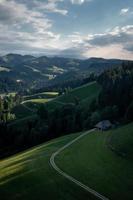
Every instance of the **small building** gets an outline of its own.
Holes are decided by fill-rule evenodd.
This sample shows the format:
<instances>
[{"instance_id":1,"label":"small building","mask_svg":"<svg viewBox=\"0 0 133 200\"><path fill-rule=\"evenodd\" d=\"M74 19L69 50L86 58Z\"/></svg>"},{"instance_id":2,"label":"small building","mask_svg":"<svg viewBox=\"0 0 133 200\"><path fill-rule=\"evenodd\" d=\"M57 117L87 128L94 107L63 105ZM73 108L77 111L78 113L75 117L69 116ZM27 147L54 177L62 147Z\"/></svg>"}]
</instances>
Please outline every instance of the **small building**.
<instances>
[{"instance_id":1,"label":"small building","mask_svg":"<svg viewBox=\"0 0 133 200\"><path fill-rule=\"evenodd\" d=\"M108 120L104 120L100 122L95 125L95 129L96 128L103 131L106 130L110 129L112 127L112 123Z\"/></svg>"}]
</instances>

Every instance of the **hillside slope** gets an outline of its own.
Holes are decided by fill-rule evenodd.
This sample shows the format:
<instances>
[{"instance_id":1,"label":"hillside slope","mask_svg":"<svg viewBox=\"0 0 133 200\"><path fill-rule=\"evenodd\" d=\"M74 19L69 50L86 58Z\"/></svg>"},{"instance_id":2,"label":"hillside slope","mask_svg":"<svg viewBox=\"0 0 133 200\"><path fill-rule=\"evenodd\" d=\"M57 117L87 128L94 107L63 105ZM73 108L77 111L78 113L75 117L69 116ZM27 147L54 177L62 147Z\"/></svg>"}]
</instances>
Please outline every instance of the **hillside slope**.
<instances>
[{"instance_id":1,"label":"hillside slope","mask_svg":"<svg viewBox=\"0 0 133 200\"><path fill-rule=\"evenodd\" d=\"M108 139L110 136L115 134L115 140L117 144L123 142L123 146L129 146L133 141L133 136L132 141L128 140L128 145L126 140L121 140L120 135L120 131L122 136L124 133L130 136L133 132L133 123L126 126L120 128L105 132L96 131L91 134L87 135L80 140L73 144L70 148L66 149L59 154L56 158L56 162L57 166L67 173L83 183L89 186L98 192L102 194L110 199L115 200L119 199L124 200L133 200L133 192L132 188L133 182L133 161L129 159L120 156L116 152L111 150L110 146L108 144ZM131 150L127 152L131 155ZM133 150L132 153L133 155Z\"/></svg>"},{"instance_id":2,"label":"hillside slope","mask_svg":"<svg viewBox=\"0 0 133 200\"><path fill-rule=\"evenodd\" d=\"M108 144L109 144L111 149L119 155L124 157L126 158L133 159L133 124L131 124L133 123L129 124L125 126L123 126L122 130L121 128L117 129L114 131L113 132L110 137L109 140Z\"/></svg>"},{"instance_id":3,"label":"hillside slope","mask_svg":"<svg viewBox=\"0 0 133 200\"><path fill-rule=\"evenodd\" d=\"M77 88L70 91L65 94L58 97L54 99L54 100L47 103L48 108L52 109L56 107L58 107L67 103L76 103L76 101L82 105L80 106L85 106L87 102L88 104L92 102L92 100L96 98L97 97L99 93L101 88L100 85L95 82L90 82L92 83L89 83Z\"/></svg>"},{"instance_id":4,"label":"hillside slope","mask_svg":"<svg viewBox=\"0 0 133 200\"><path fill-rule=\"evenodd\" d=\"M104 69L108 69L114 67L120 66L122 62L122 60L114 59L92 58L85 60L74 59L70 58L56 57L45 57L47 56L36 57L28 55L22 56L23 55L13 54L8 54L4 56L0 56L0 83L4 85L0 88L0 92L4 92L6 86L7 90L9 91L20 90L22 86L25 90L28 87L33 89L37 89L49 86L49 85L53 86L53 85L69 81L75 80L79 80L89 76L91 72L92 73L101 73Z\"/></svg>"},{"instance_id":5,"label":"hillside slope","mask_svg":"<svg viewBox=\"0 0 133 200\"><path fill-rule=\"evenodd\" d=\"M96 131L83 137L68 148L63 150L55 159L57 166L71 176L100 193L113 200L121 199L122 200L133 200L133 194L132 188L133 182L133 162L118 155L113 151L112 151L108 145L108 138L115 132L125 131L131 133L131 126L133 130L133 123L119 129L106 132L102 132ZM50 200L54 199L67 200L81 200L85 199L89 200L96 199L84 190L57 173L50 165L49 161L52 154L60 148L81 134L79 133L59 138L48 143L39 146L20 154L11 157L0 162L0 195L3 200L7 200L10 195L10 200L17 199L33 200L45 198Z\"/></svg>"},{"instance_id":6,"label":"hillside slope","mask_svg":"<svg viewBox=\"0 0 133 200\"><path fill-rule=\"evenodd\" d=\"M99 92L100 87L96 82L92 82L90 83L89 83L75 89L74 89L66 94L58 98L59 101L66 103L73 103L75 102L75 98L76 98L80 101L87 99L85 98L89 98L91 99L95 97Z\"/></svg>"},{"instance_id":7,"label":"hillside slope","mask_svg":"<svg viewBox=\"0 0 133 200\"><path fill-rule=\"evenodd\" d=\"M0 196L2 200L8 200L8 199L12 200L16 199L17 200L40 200L45 199L54 200L52 199L59 200L80 200L84 199L95 200L95 198L81 188L70 182L63 177L57 174L54 169L50 165L49 160L51 155L59 148L80 134L71 135L59 138L43 145L41 145L25 152L15 155L10 158L0 161Z\"/></svg>"},{"instance_id":8,"label":"hillside slope","mask_svg":"<svg viewBox=\"0 0 133 200\"><path fill-rule=\"evenodd\" d=\"M67 103L75 103L77 99L79 103L83 106L85 106L87 102L89 104L93 99L97 97L100 91L100 84L99 86L96 82L93 82L89 83L77 88L70 91L65 94L58 97L56 91L55 93L50 92L46 94L45 92L40 94L40 95L37 94L30 96L24 98L29 100L26 100L22 103L28 107L36 110L37 109L39 104L44 103L46 103L47 108L51 110L52 108L52 110L58 107L58 108L63 105ZM15 112L13 113L16 113L19 117L19 113Z\"/></svg>"}]
</instances>

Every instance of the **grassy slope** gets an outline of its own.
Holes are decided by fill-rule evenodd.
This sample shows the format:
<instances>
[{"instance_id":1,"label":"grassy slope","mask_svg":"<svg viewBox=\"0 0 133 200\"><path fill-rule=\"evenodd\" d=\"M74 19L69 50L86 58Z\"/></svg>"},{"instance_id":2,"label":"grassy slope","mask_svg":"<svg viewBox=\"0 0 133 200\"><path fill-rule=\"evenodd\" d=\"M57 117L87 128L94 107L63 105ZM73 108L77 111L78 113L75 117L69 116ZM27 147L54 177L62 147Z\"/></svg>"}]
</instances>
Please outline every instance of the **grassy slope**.
<instances>
[{"instance_id":1,"label":"grassy slope","mask_svg":"<svg viewBox=\"0 0 133 200\"><path fill-rule=\"evenodd\" d=\"M88 105L92 100L98 96L100 90L100 86L95 82L91 82L93 83L89 83L75 89L74 89L66 94L63 95L56 98L52 101L47 103L48 108L52 109L56 107L58 107L66 103L75 103L75 97L78 98L79 102L80 102L81 106L85 106L87 102Z\"/></svg>"},{"instance_id":2,"label":"grassy slope","mask_svg":"<svg viewBox=\"0 0 133 200\"><path fill-rule=\"evenodd\" d=\"M122 200L133 200L133 192L132 188L133 182L133 161L124 158L118 155L108 147L108 139L110 135L122 133L126 131L127 135L132 129L129 127L133 128L133 124L128 125L118 129L106 132L102 132L96 131L86 136L72 145L72 146L65 150L56 158L56 162L58 166L66 172L82 182L87 185L91 187L102 194L113 200L121 199ZM10 200L17 199L21 200L22 199L29 200L40 199L44 198L51 200L51 199L64 200L92 199L89 194L64 178L57 174L51 167L49 163L49 159L52 153L56 151L60 147L80 134L74 134L63 137L57 139L43 145L41 145L25 152L4 160L0 162L0 195L2 198L2 200L8 200L10 195Z\"/></svg>"},{"instance_id":3,"label":"grassy slope","mask_svg":"<svg viewBox=\"0 0 133 200\"><path fill-rule=\"evenodd\" d=\"M27 96L24 97L24 100L37 99L39 99L46 98L44 99L49 98L53 98L57 96L58 96L58 92L44 92L42 93L38 93L33 95Z\"/></svg>"},{"instance_id":4,"label":"grassy slope","mask_svg":"<svg viewBox=\"0 0 133 200\"><path fill-rule=\"evenodd\" d=\"M87 99L91 100L95 97L96 97L99 92L100 86L95 82L91 83L91 84L89 83L85 85L75 89L69 92L65 95L59 97L58 100L65 103L75 103L75 98L76 96L79 100L80 101Z\"/></svg>"},{"instance_id":5,"label":"grassy slope","mask_svg":"<svg viewBox=\"0 0 133 200\"><path fill-rule=\"evenodd\" d=\"M49 161L51 154L57 150L60 147L78 135L73 134L75 135L71 135L59 138L43 145L41 145L25 152L26 153L21 153L13 156L0 162L0 198L3 200L9 200L7 199L14 200L40 200L44 199L53 200L80 200L84 199L88 200L92 200L96 199L79 187L65 179L65 178L57 174L55 170L50 166Z\"/></svg>"},{"instance_id":6,"label":"grassy slope","mask_svg":"<svg viewBox=\"0 0 133 200\"><path fill-rule=\"evenodd\" d=\"M48 109L53 110L53 109L61 107L63 104L68 103L75 103L75 98L76 96L79 100L82 106L85 106L87 102L88 103L89 103L99 94L100 88L100 86L95 82L92 83L90 85L90 83L75 89L71 91L64 95L57 97L57 93L55 92L46 92L30 96L27 97L31 99L29 99L24 101L25 102L24 104L31 109L36 110L41 103L46 103ZM13 111L18 119L19 118L23 118L29 116L31 116L33 113L25 107L23 105L19 105L13 109ZM41 94L43 98L38 98L36 97L40 97ZM45 99L44 97L45 94ZM54 98L55 96L56 98ZM38 99L35 99L36 98Z\"/></svg>"},{"instance_id":7,"label":"grassy slope","mask_svg":"<svg viewBox=\"0 0 133 200\"><path fill-rule=\"evenodd\" d=\"M12 112L14 113L17 119L22 118L26 118L24 117L30 116L34 114L34 111L36 111L39 105L42 104L46 103L52 100L54 100L52 99L56 96L52 94L52 95L46 97L46 96L42 98L37 98L37 97L36 95L36 99L32 97L33 98L24 101L23 104L17 105L17 106L13 108Z\"/></svg>"},{"instance_id":8,"label":"grassy slope","mask_svg":"<svg viewBox=\"0 0 133 200\"><path fill-rule=\"evenodd\" d=\"M41 103L47 103L48 107L48 108L53 109L54 107L58 107L66 103L75 103L75 98L76 96L81 103L82 101L84 105L86 102L86 101L90 102L98 95L100 90L100 86L95 82L91 82L93 83L86 84L82 86L75 89L74 89L66 94L62 95L56 98L57 94L58 93L51 93L49 92L45 93L45 95L48 95L48 98L36 99L31 98L28 102L27 100L26 102ZM48 101L52 99L52 97L55 97L52 102L51 100L50 102ZM44 93L42 93L43 94L44 96ZM51 94L51 99L50 97Z\"/></svg>"},{"instance_id":9,"label":"grassy slope","mask_svg":"<svg viewBox=\"0 0 133 200\"><path fill-rule=\"evenodd\" d=\"M122 130L121 128L114 130L112 134L111 135L109 142L110 147L117 153L122 156L128 158L133 159L133 124L128 124L130 125L123 126Z\"/></svg>"},{"instance_id":10,"label":"grassy slope","mask_svg":"<svg viewBox=\"0 0 133 200\"><path fill-rule=\"evenodd\" d=\"M37 104L46 103L52 100L52 98L42 98L40 99L32 99L24 101L24 103L29 103L27 102L36 103Z\"/></svg>"},{"instance_id":11,"label":"grassy slope","mask_svg":"<svg viewBox=\"0 0 133 200\"><path fill-rule=\"evenodd\" d=\"M124 133L130 135L133 133L133 124L120 128L116 130L105 132L101 132L97 131L83 138L68 149L63 152L56 158L56 162L60 168L71 175L102 194L113 200L121 199L122 200L132 200L133 198L133 161L129 159L129 160L124 158L120 156L110 149L107 145L107 139L110 134L119 134L115 138L117 145L119 142L119 136L121 142L121 137ZM127 147L127 140L125 140L126 145ZM132 142L128 141L130 145L130 143ZM120 133L122 133L121 135L120 137ZM133 143L133 136L132 141Z\"/></svg>"}]
</instances>

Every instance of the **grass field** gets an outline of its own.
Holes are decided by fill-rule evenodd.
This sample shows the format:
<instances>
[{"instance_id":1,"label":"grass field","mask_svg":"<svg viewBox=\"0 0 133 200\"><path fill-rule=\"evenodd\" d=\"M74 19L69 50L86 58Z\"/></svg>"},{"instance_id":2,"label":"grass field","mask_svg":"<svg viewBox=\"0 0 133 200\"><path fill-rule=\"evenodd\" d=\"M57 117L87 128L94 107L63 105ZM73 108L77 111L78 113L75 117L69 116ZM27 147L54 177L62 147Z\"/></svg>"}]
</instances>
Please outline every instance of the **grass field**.
<instances>
[{"instance_id":1,"label":"grass field","mask_svg":"<svg viewBox=\"0 0 133 200\"><path fill-rule=\"evenodd\" d=\"M57 157L56 162L59 167L72 176L75 177L86 185L90 186L97 191L110 199L115 200L119 199L124 200L133 200L133 160L123 158L110 149L108 145L108 137L115 134L115 139L113 138L117 144L122 142L127 144L127 140L120 139L118 138L125 134L131 135L133 132L133 124L111 131L103 132L96 131L92 134L86 136L76 143L71 146L70 148L65 150ZM132 138L132 142L133 144L133 136ZM131 141L128 141L130 145Z\"/></svg>"},{"instance_id":2,"label":"grass field","mask_svg":"<svg viewBox=\"0 0 133 200\"><path fill-rule=\"evenodd\" d=\"M42 104L49 102L50 101L54 99L52 98L54 98L59 94L56 92L46 92L42 93L39 93L43 95L41 96L33 95L27 98L27 101L26 98L24 98L25 100L21 103L23 104L17 105L17 106L13 108L12 112L15 114L16 118L16 119L25 118L25 117L30 116L34 114L34 112L36 112L39 105Z\"/></svg>"},{"instance_id":3,"label":"grass field","mask_svg":"<svg viewBox=\"0 0 133 200\"><path fill-rule=\"evenodd\" d=\"M84 200L82 199L90 200L94 200L96 199L79 187L65 179L65 178L57 174L55 170L51 167L49 161L51 154L57 150L57 149L71 140L77 136L77 134L71 135L59 138L43 145L41 145L25 152L4 160L0 162L0 196L1 200L40 200L44 199L49 200Z\"/></svg>"},{"instance_id":4,"label":"grass field","mask_svg":"<svg viewBox=\"0 0 133 200\"><path fill-rule=\"evenodd\" d=\"M48 102L52 100L52 98L42 98L38 99L32 99L24 101L23 103L28 103L29 102L39 104L43 103L43 104Z\"/></svg>"},{"instance_id":5,"label":"grass field","mask_svg":"<svg viewBox=\"0 0 133 200\"><path fill-rule=\"evenodd\" d=\"M128 124L130 125L123 126L122 130L121 132L121 128L117 129L112 133L110 138L109 140L109 144L110 146L117 154L129 159L133 159L133 124Z\"/></svg>"},{"instance_id":6,"label":"grass field","mask_svg":"<svg viewBox=\"0 0 133 200\"><path fill-rule=\"evenodd\" d=\"M79 98L80 96L80 102L81 106L85 107L89 103L96 97L98 96L100 90L100 86L95 82L93 82L80 87L75 89L64 95L58 97L54 97L58 94L57 93L51 92L46 92L45 95L50 95L55 98L49 98L35 99L31 99L34 97L32 96L30 100L26 100L21 104L17 106L13 109L13 113L15 114L16 118L16 120L15 121L10 123L9 126L18 130L22 130L22 126L24 130L25 129L27 125L27 121L31 121L37 119L37 111L41 103L42 104L46 104L47 108L51 111L57 108L59 108L58 109L64 105L68 102L70 103L74 103L75 99L75 95Z\"/></svg>"},{"instance_id":7,"label":"grass field","mask_svg":"<svg viewBox=\"0 0 133 200\"><path fill-rule=\"evenodd\" d=\"M95 82L91 82L93 83L89 83L77 88L72 90L66 94L60 96L47 103L48 108L50 109L54 109L55 107L59 107L64 104L69 103L75 103L75 98L77 98L81 106L83 107L87 105L92 102L92 100L96 98L98 95L100 91L100 85L99 85Z\"/></svg>"},{"instance_id":8,"label":"grass field","mask_svg":"<svg viewBox=\"0 0 133 200\"><path fill-rule=\"evenodd\" d=\"M71 91L66 94L62 95L58 97L58 93L56 92L46 92L33 95L25 97L24 99L25 99L23 103L25 105L20 105L16 107L13 109L13 113L15 114L17 119L22 118L29 116L30 116L34 113L30 110L36 111L39 105L45 103L48 109L51 110L56 109L54 108L59 108L66 103L75 103L75 97L77 97L78 98L80 103L82 106L86 106L86 104L91 102L94 98L98 96L100 90L100 86L95 82L91 83L90 85L90 83L75 89ZM27 109L28 108L30 109Z\"/></svg>"},{"instance_id":9,"label":"grass field","mask_svg":"<svg viewBox=\"0 0 133 200\"><path fill-rule=\"evenodd\" d=\"M41 99L46 98L44 99L49 98L54 98L58 96L58 92L41 92L43 93L39 93L32 95L26 96L25 95L24 100L37 99Z\"/></svg>"},{"instance_id":10,"label":"grass field","mask_svg":"<svg viewBox=\"0 0 133 200\"><path fill-rule=\"evenodd\" d=\"M133 161L122 157L110 149L108 145L108 138L115 133L116 138L119 138L119 134L125 132L128 134L132 134L133 123L120 128L105 132L96 131L87 135L59 154L56 158L56 164L62 169L70 175L112 200L122 199L123 200L133 200L133 192L132 188L133 182ZM0 162L0 197L4 200L14 200L14 199L19 200L23 199L28 200L45 199L54 200L90 200L95 198L82 189L56 173L49 164L49 160L53 152L54 152L59 148L79 135L81 133L77 133L56 139L27 151L11 157Z\"/></svg>"},{"instance_id":11,"label":"grass field","mask_svg":"<svg viewBox=\"0 0 133 200\"><path fill-rule=\"evenodd\" d=\"M97 96L98 92L99 94L100 86L95 82L91 82L93 83L89 83L75 89L74 89L66 94L62 96L58 97L58 100L65 103L75 103L75 97L78 98L79 101L82 101L86 99L86 100L89 99L89 101L90 101Z\"/></svg>"}]
</instances>

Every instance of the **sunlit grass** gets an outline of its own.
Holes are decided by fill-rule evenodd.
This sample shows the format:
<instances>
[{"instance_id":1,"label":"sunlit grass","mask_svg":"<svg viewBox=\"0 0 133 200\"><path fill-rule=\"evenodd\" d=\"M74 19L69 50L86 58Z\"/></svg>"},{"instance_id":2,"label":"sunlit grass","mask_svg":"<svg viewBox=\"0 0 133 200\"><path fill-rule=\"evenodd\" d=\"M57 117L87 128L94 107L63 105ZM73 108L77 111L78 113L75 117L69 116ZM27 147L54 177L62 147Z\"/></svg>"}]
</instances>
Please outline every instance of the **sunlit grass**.
<instances>
[{"instance_id":1,"label":"sunlit grass","mask_svg":"<svg viewBox=\"0 0 133 200\"><path fill-rule=\"evenodd\" d=\"M70 148L66 149L57 157L56 161L59 167L72 176L75 177L82 182L91 187L100 193L106 196L110 199L115 200L119 199L124 200L133 200L133 192L132 188L133 182L133 161L126 158L122 157L115 152L111 150L108 144L108 139L110 136L119 133L114 137L119 141L120 134L128 133L132 134L133 124L129 124L128 126L125 126L118 129L105 132L98 131L92 132L94 133L89 134L76 143L73 144ZM128 140L125 140L126 145ZM124 141L122 140L122 141L124 145Z\"/></svg>"},{"instance_id":2,"label":"sunlit grass","mask_svg":"<svg viewBox=\"0 0 133 200\"><path fill-rule=\"evenodd\" d=\"M32 99L24 101L24 103L32 102L33 103L45 103L51 101L53 99L48 98L50 99L45 99L41 98L43 99Z\"/></svg>"},{"instance_id":3,"label":"sunlit grass","mask_svg":"<svg viewBox=\"0 0 133 200\"><path fill-rule=\"evenodd\" d=\"M52 153L65 144L74 138L79 134L72 134L74 135L65 136L51 141L47 143L33 148L24 152L25 153L20 153L11 157L0 162L0 196L2 200L8 200L9 196L11 200L34 200L39 199L60 200L58 199L65 200L69 199L72 200L82 200L82 198L91 200L94 199L91 195L75 185L56 173L56 172L50 165L49 160Z\"/></svg>"}]
</instances>

